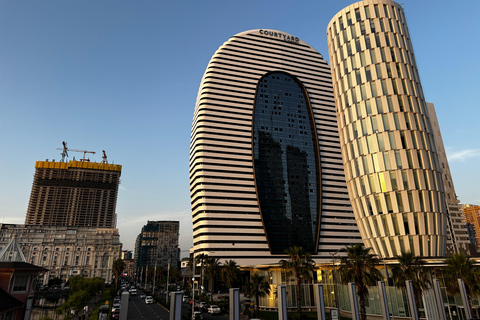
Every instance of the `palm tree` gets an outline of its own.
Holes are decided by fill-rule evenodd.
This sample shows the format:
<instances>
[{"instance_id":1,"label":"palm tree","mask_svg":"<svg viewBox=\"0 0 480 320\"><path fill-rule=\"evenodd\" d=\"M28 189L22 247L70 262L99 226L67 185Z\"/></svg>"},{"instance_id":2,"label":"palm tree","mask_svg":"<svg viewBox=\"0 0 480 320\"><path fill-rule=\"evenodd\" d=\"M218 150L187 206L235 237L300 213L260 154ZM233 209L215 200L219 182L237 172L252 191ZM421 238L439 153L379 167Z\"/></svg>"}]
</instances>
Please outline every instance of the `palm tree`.
<instances>
[{"instance_id":1,"label":"palm tree","mask_svg":"<svg viewBox=\"0 0 480 320\"><path fill-rule=\"evenodd\" d=\"M203 273L205 264L207 259L208 259L208 255L204 253L201 253L195 257L195 261L196 265L200 264L201 285L203 289Z\"/></svg>"},{"instance_id":2,"label":"palm tree","mask_svg":"<svg viewBox=\"0 0 480 320\"><path fill-rule=\"evenodd\" d=\"M480 272L479 268L475 266L473 261L462 253L453 253L452 257L446 259L445 261L447 265L445 275L445 284L449 293L453 294L459 292L459 289L457 279L461 278L464 282L467 295L468 303L471 310L471 294L480 294Z\"/></svg>"},{"instance_id":3,"label":"palm tree","mask_svg":"<svg viewBox=\"0 0 480 320\"><path fill-rule=\"evenodd\" d=\"M219 259L220 258L210 257L206 259L206 261L205 274L210 277L210 289L211 293L210 298L212 303L213 302L214 282L214 278L220 274L221 269Z\"/></svg>"},{"instance_id":4,"label":"palm tree","mask_svg":"<svg viewBox=\"0 0 480 320\"><path fill-rule=\"evenodd\" d=\"M193 273L193 268L194 266L193 259L194 261L193 257L189 257L188 259L187 266L188 266L190 270L190 274L189 281L191 284L192 292L193 290L193 280L192 280L194 276Z\"/></svg>"},{"instance_id":5,"label":"palm tree","mask_svg":"<svg viewBox=\"0 0 480 320\"><path fill-rule=\"evenodd\" d=\"M300 282L302 278L309 280L311 279L311 273L314 268L314 262L311 258L310 253L304 251L302 247L293 246L285 250L285 252L288 256L288 260L281 260L280 263L281 267L289 273L293 273L296 279L297 306L298 319L302 318L301 317L301 309Z\"/></svg>"},{"instance_id":6,"label":"palm tree","mask_svg":"<svg viewBox=\"0 0 480 320\"><path fill-rule=\"evenodd\" d=\"M422 291L430 288L432 284L430 280L430 275L427 269L424 267L425 261L411 252L406 252L402 251L400 255L396 256L400 265L393 266L393 277L396 286L406 287L406 280L412 281L417 314L420 306L420 299Z\"/></svg>"},{"instance_id":7,"label":"palm tree","mask_svg":"<svg viewBox=\"0 0 480 320\"><path fill-rule=\"evenodd\" d=\"M370 253L371 248L365 248L363 244L358 243L356 244L348 245L344 248L347 253L347 257L342 257L339 271L342 283L347 284L350 282L355 282L356 289L360 304L360 314L361 320L366 320L366 315L365 300L368 295L368 286L372 286L376 284L376 281L381 279L381 272L375 268L379 261L375 254Z\"/></svg>"},{"instance_id":8,"label":"palm tree","mask_svg":"<svg viewBox=\"0 0 480 320\"><path fill-rule=\"evenodd\" d=\"M259 305L259 298L265 296L269 294L271 289L268 280L263 276L258 273L251 274L250 281L245 285L244 289L246 294L251 297L255 297L256 305L256 316L258 319Z\"/></svg>"},{"instance_id":9,"label":"palm tree","mask_svg":"<svg viewBox=\"0 0 480 320\"><path fill-rule=\"evenodd\" d=\"M222 279L223 281L228 283L229 288L232 288L232 284L236 283L239 279L240 273L239 267L237 265L235 260L227 260L229 261L225 261L222 271Z\"/></svg>"},{"instance_id":10,"label":"palm tree","mask_svg":"<svg viewBox=\"0 0 480 320\"><path fill-rule=\"evenodd\" d=\"M118 284L120 277L123 272L123 271L125 268L125 262L122 260L124 259L117 258L113 263L112 268L112 272L115 278L115 280L116 290L120 289L119 288Z\"/></svg>"},{"instance_id":11,"label":"palm tree","mask_svg":"<svg viewBox=\"0 0 480 320\"><path fill-rule=\"evenodd\" d=\"M170 276L169 283L174 283L176 284L179 280L181 276L181 272L179 268L175 267L171 267L170 269L169 276Z\"/></svg>"}]
</instances>

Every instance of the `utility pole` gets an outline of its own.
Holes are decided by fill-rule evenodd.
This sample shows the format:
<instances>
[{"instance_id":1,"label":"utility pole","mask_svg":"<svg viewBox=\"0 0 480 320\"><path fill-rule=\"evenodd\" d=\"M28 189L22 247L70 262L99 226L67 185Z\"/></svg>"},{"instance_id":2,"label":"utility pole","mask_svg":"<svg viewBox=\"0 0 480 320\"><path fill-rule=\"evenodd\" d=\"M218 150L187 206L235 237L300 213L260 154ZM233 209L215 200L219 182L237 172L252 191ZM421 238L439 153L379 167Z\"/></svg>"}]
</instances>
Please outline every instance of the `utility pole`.
<instances>
[{"instance_id":1,"label":"utility pole","mask_svg":"<svg viewBox=\"0 0 480 320\"><path fill-rule=\"evenodd\" d=\"M157 262L155 262L154 274L153 281L153 297L155 297L155 290L156 274Z\"/></svg>"}]
</instances>

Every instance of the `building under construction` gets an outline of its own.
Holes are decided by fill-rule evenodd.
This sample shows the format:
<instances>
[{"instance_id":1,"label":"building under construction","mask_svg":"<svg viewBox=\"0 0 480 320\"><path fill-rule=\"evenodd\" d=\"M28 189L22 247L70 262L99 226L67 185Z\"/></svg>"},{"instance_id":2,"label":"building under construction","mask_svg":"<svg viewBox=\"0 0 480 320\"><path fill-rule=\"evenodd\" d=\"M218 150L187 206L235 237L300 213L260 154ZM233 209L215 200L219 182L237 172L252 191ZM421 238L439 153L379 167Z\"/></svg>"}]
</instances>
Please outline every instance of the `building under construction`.
<instances>
[{"instance_id":1,"label":"building under construction","mask_svg":"<svg viewBox=\"0 0 480 320\"><path fill-rule=\"evenodd\" d=\"M35 174L25 222L26 225L59 226L93 227L104 228L116 228L116 204L122 166L114 164L79 161L58 162L52 161L37 161L35 165Z\"/></svg>"}]
</instances>

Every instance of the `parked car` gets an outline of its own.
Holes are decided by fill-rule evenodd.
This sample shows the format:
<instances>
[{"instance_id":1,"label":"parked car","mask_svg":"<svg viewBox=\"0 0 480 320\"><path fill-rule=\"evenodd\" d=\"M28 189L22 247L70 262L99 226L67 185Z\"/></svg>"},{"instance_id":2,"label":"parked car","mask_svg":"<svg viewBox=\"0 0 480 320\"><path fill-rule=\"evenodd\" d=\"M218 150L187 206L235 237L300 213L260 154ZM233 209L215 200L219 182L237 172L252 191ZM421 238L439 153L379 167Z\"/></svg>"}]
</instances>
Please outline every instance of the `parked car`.
<instances>
[{"instance_id":1,"label":"parked car","mask_svg":"<svg viewBox=\"0 0 480 320\"><path fill-rule=\"evenodd\" d=\"M201 312L199 311L195 311L192 317L192 320L203 320L203 316Z\"/></svg>"},{"instance_id":2,"label":"parked car","mask_svg":"<svg viewBox=\"0 0 480 320\"><path fill-rule=\"evenodd\" d=\"M201 311L207 312L209 305L205 302L200 302L198 305Z\"/></svg>"},{"instance_id":3,"label":"parked car","mask_svg":"<svg viewBox=\"0 0 480 320\"><path fill-rule=\"evenodd\" d=\"M147 296L145 299L145 303L148 304L154 303L153 302L153 297L151 296Z\"/></svg>"},{"instance_id":4,"label":"parked car","mask_svg":"<svg viewBox=\"0 0 480 320\"><path fill-rule=\"evenodd\" d=\"M219 314L221 313L221 309L217 306L219 305L211 305L208 309L208 313L212 315L215 314Z\"/></svg>"},{"instance_id":5,"label":"parked car","mask_svg":"<svg viewBox=\"0 0 480 320\"><path fill-rule=\"evenodd\" d=\"M116 310L120 310L121 307L120 302L116 302L118 303L113 303L112 308L112 313L116 311Z\"/></svg>"},{"instance_id":6,"label":"parked car","mask_svg":"<svg viewBox=\"0 0 480 320\"><path fill-rule=\"evenodd\" d=\"M112 319L119 319L120 312L119 308L117 311L116 309L113 313L112 311Z\"/></svg>"}]
</instances>

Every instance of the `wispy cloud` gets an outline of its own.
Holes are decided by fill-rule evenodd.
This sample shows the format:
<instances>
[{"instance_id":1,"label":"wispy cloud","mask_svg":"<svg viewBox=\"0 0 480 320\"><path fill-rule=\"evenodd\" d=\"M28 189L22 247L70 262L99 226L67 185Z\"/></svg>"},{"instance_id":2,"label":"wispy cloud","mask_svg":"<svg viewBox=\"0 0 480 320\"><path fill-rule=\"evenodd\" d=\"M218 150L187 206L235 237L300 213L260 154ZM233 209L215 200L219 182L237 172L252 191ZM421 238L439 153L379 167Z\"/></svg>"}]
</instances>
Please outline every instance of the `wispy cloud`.
<instances>
[{"instance_id":1,"label":"wispy cloud","mask_svg":"<svg viewBox=\"0 0 480 320\"><path fill-rule=\"evenodd\" d=\"M464 162L468 160L468 159L475 158L480 156L480 149L465 149L467 150L463 150L457 151L447 150L447 157L450 162Z\"/></svg>"}]
</instances>

